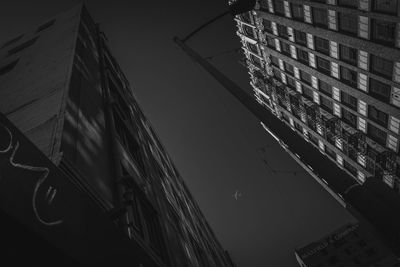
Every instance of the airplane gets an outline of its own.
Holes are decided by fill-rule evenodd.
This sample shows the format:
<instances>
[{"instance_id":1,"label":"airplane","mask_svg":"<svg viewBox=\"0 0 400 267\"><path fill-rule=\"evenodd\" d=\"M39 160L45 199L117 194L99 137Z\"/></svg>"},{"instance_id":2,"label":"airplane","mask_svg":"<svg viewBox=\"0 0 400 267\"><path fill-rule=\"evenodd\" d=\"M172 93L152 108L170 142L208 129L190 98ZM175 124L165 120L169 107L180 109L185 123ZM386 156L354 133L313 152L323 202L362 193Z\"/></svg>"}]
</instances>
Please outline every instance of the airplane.
<instances>
[{"instance_id":1,"label":"airplane","mask_svg":"<svg viewBox=\"0 0 400 267\"><path fill-rule=\"evenodd\" d=\"M234 200L238 200L238 198L242 196L242 195L237 189L235 193L236 194L231 195L236 199Z\"/></svg>"}]
</instances>

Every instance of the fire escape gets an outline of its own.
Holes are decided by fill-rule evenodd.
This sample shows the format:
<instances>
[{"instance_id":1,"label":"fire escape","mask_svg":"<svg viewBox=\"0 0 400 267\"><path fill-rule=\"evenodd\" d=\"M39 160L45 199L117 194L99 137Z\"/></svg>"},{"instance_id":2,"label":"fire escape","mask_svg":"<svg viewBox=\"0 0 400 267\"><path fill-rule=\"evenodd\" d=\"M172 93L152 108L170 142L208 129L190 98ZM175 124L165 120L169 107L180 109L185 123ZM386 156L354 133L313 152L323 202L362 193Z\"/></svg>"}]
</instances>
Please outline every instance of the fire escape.
<instances>
[{"instance_id":1,"label":"fire escape","mask_svg":"<svg viewBox=\"0 0 400 267\"><path fill-rule=\"evenodd\" d=\"M266 53L267 45L266 36L263 31L264 27L261 18L251 16L250 13L243 13L237 21L239 30L238 34L242 39L247 66L249 67L252 80L251 83L254 89L256 99L261 105L265 106L276 115L290 124L286 117L281 115L283 109L288 112L321 137L338 149L351 160L359 164L368 174L384 181L385 183L398 190L400 179L396 176L397 166L395 152L380 145L368 137L362 132L354 128L339 118L324 110L317 104L307 99L293 88L290 87L280 81L280 77L274 77L268 53ZM360 183L364 182L365 177L358 177L356 168L346 162L344 168L352 174ZM307 139L307 133L300 133L305 135ZM258 41L255 44L253 40Z\"/></svg>"}]
</instances>

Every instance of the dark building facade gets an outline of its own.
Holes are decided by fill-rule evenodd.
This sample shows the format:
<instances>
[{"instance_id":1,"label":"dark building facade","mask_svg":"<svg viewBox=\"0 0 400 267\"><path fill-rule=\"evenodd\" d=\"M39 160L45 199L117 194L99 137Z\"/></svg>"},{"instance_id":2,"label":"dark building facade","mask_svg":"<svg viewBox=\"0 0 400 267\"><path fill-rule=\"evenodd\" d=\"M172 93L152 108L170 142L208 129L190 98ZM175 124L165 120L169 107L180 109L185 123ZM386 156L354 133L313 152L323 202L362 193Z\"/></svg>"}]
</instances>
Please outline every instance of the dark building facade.
<instances>
[{"instance_id":1,"label":"dark building facade","mask_svg":"<svg viewBox=\"0 0 400 267\"><path fill-rule=\"evenodd\" d=\"M400 173L399 140L400 104L399 100L400 80L399 21L399 5L397 0L320 0L310 1L288 0L260 0L253 11L237 16L238 35L241 39L256 99L294 131L361 184L369 177L374 177L382 181L395 191L399 192Z\"/></svg>"},{"instance_id":2,"label":"dark building facade","mask_svg":"<svg viewBox=\"0 0 400 267\"><path fill-rule=\"evenodd\" d=\"M400 232L398 226L400 219L398 212L400 207L399 128L400 108L399 100L400 33L399 2L395 0L348 0L258 0L252 11L235 16L238 29L237 34L241 41L255 99L260 105L243 100L256 116L262 121L262 125L305 170L361 222L373 225L376 234L396 255L400 255ZM247 99L242 94L240 99Z\"/></svg>"},{"instance_id":3,"label":"dark building facade","mask_svg":"<svg viewBox=\"0 0 400 267\"><path fill-rule=\"evenodd\" d=\"M126 77L109 49L106 36L93 21L85 7L79 6L50 20L29 32L0 45L0 111L32 142L39 148L64 175L73 181L76 187L90 197L130 240L151 258L154 266L202 266L233 266L230 256L221 246L153 129L138 105ZM132 266L145 267L139 258L132 257Z\"/></svg>"},{"instance_id":4,"label":"dark building facade","mask_svg":"<svg viewBox=\"0 0 400 267\"><path fill-rule=\"evenodd\" d=\"M326 236L301 248L297 249L295 253L296 258L301 267L343 266L344 267L360 266L393 267L400 266L399 262L393 254L363 226L359 224L349 224L343 226Z\"/></svg>"}]
</instances>

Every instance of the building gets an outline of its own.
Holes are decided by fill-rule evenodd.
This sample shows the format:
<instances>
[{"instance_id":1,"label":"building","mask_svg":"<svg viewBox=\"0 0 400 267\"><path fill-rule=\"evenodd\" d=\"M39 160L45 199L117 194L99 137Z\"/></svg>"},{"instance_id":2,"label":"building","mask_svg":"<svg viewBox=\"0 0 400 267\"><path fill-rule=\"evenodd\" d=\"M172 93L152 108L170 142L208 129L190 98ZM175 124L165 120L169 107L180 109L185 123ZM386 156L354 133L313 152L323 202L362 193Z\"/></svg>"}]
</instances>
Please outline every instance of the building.
<instances>
[{"instance_id":1,"label":"building","mask_svg":"<svg viewBox=\"0 0 400 267\"><path fill-rule=\"evenodd\" d=\"M107 215L140 252L128 251L133 266L143 267L152 266L202 266L234 266L229 255L221 246L153 129L136 101L126 77L110 51L106 36L92 19L85 6L79 6L52 19L26 33L0 45L0 111L54 164L54 168L69 180ZM11 164L19 146L13 146L13 137L7 135L8 128L4 128L0 134L10 139L10 147L0 145L0 153L15 149L10 159ZM46 193L50 203L57 193L53 190ZM41 220L42 224L51 227L62 221L46 222ZM80 262L79 254L86 251L79 251L74 260ZM80 235L79 240L84 240L86 236ZM113 246L118 244L102 244L98 245ZM68 250L77 251L71 245ZM151 263L144 264L145 257ZM81 217L75 219L81 223ZM71 204L77 199L71 199Z\"/></svg>"},{"instance_id":2,"label":"building","mask_svg":"<svg viewBox=\"0 0 400 267\"><path fill-rule=\"evenodd\" d=\"M400 266L399 262L393 254L362 225L358 224L349 224L343 226L326 236L317 241L311 243L295 251L296 258L301 267L334 266L344 266L348 267L357 266L380 266L391 267Z\"/></svg>"},{"instance_id":3,"label":"building","mask_svg":"<svg viewBox=\"0 0 400 267\"><path fill-rule=\"evenodd\" d=\"M284 122L291 129L319 150L325 156L361 184L369 177L374 177L384 182L397 193L400 189L399 147L400 103L400 31L399 5L397 0L319 0L309 1L287 0L259 0L254 10L235 17L238 30L250 75L255 98L269 111Z\"/></svg>"}]
</instances>

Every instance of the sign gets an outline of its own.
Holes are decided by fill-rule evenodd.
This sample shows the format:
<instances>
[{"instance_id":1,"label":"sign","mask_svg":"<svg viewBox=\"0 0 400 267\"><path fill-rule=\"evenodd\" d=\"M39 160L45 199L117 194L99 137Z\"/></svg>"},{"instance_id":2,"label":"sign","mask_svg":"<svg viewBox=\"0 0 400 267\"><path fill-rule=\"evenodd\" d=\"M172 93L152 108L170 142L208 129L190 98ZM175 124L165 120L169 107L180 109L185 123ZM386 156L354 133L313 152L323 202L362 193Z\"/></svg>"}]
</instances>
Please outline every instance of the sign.
<instances>
[{"instance_id":1,"label":"sign","mask_svg":"<svg viewBox=\"0 0 400 267\"><path fill-rule=\"evenodd\" d=\"M319 242L314 245L313 244L311 248L308 248L312 245L308 246L307 247L307 251L302 253L300 257L304 260L305 259L315 254L333 244L336 242L341 240L351 233L357 229L359 225L357 224L353 224L340 229L340 230L331 235Z\"/></svg>"}]
</instances>

